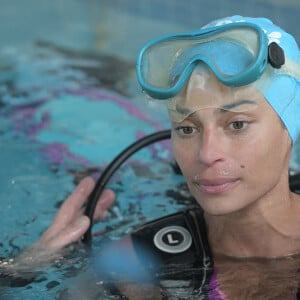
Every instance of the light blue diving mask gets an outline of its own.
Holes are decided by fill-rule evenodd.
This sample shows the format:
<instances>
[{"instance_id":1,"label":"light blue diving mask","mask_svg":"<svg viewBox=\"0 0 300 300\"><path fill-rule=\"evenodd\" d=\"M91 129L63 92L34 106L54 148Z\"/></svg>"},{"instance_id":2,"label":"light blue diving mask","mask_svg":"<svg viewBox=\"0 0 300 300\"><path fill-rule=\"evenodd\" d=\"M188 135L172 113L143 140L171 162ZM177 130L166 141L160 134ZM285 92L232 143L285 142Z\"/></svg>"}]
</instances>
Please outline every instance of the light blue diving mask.
<instances>
[{"instance_id":1,"label":"light blue diving mask","mask_svg":"<svg viewBox=\"0 0 300 300\"><path fill-rule=\"evenodd\" d=\"M299 81L300 77L299 52L298 46L293 37L275 25L270 20L263 18L246 18L239 16L235 16L214 21L210 23L198 31L165 36L151 41L144 46L140 52L137 61L137 74L139 83L146 94L155 99L175 99L187 84L192 74L199 64L209 68L219 82L231 89L234 97L236 89L252 84L263 95L280 117L287 128L294 142L300 130L300 123L298 119L300 115L300 90ZM202 107L208 107L210 105L201 103ZM199 108L195 105L194 112Z\"/></svg>"}]
</instances>

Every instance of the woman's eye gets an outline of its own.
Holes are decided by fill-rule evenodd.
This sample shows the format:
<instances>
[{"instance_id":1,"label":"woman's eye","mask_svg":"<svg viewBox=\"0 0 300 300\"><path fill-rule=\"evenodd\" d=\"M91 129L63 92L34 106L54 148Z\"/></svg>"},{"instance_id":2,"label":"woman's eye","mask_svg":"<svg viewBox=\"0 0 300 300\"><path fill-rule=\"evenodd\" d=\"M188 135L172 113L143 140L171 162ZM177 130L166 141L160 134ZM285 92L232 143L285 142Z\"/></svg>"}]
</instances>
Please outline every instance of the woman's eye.
<instances>
[{"instance_id":1,"label":"woman's eye","mask_svg":"<svg viewBox=\"0 0 300 300\"><path fill-rule=\"evenodd\" d=\"M180 126L182 127L177 127L176 129L180 134L185 135L193 134L195 132L195 128L188 126Z\"/></svg>"},{"instance_id":2,"label":"woman's eye","mask_svg":"<svg viewBox=\"0 0 300 300\"><path fill-rule=\"evenodd\" d=\"M230 126L232 129L236 130L240 130L244 129L248 122L244 121L235 121L231 123Z\"/></svg>"}]
</instances>

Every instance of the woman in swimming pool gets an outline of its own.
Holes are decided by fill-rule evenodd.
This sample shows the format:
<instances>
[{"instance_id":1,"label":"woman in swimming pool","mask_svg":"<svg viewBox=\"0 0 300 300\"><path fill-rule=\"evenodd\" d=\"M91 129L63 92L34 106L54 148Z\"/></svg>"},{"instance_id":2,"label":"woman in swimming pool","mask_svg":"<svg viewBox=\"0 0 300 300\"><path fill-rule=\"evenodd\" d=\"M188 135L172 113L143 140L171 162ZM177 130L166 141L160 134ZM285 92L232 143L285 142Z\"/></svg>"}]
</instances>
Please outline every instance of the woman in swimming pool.
<instances>
[{"instance_id":1,"label":"woman in swimming pool","mask_svg":"<svg viewBox=\"0 0 300 300\"><path fill-rule=\"evenodd\" d=\"M289 257L300 252L300 196L289 190L289 161L292 147L299 133L300 97L299 49L293 37L266 19L235 16L215 21L195 32L159 38L147 44L140 53L137 65L138 79L145 93L154 98L166 100L172 126L172 141L175 158L195 199L203 211L203 224L206 228L207 238L215 265L219 270L218 277L222 282L222 271L236 264L223 258L253 258L270 259L280 257ZM92 189L91 179L85 179L62 207L54 223L35 246L55 251L80 238L89 227L89 220L83 216L82 205ZM191 212L184 215L184 221L175 219L176 228L168 226L175 220L168 219L166 224L154 229L149 244L168 258L172 255L185 254L194 245L193 255L197 258L204 237L194 238L199 232L196 220ZM114 198L112 191L108 191L101 196L95 218L104 217ZM133 244L136 250L136 240L140 241L146 234L137 234L126 239L127 246ZM227 285L226 294L235 296L234 289ZM241 278L250 274L249 269L244 273L237 273ZM206 257L202 246L201 259ZM210 286L213 281L211 276L209 280ZM229 275L223 281L228 282ZM153 228L159 223L149 226ZM237 276L231 276L231 281Z\"/></svg>"},{"instance_id":2,"label":"woman in swimming pool","mask_svg":"<svg viewBox=\"0 0 300 300\"><path fill-rule=\"evenodd\" d=\"M289 162L292 146L296 141L300 128L300 76L299 49L293 37L266 19L235 16L212 22L198 31L159 38L147 44L139 54L137 66L138 79L145 93L154 98L166 101L172 125L172 140L174 155L192 194L203 210L210 248L217 266L218 257L253 258L264 258L287 257L300 252L300 196L289 190Z\"/></svg>"},{"instance_id":3,"label":"woman in swimming pool","mask_svg":"<svg viewBox=\"0 0 300 300\"><path fill-rule=\"evenodd\" d=\"M213 252L238 257L273 257L292 254L300 252L300 196L290 192L289 185L289 162L292 144L296 141L300 128L300 70L298 46L292 37L267 19L235 16L212 22L199 31L188 34L180 34L161 38L147 44L139 54L137 70L139 79L144 91L152 97L166 100L172 125L172 141L175 158L185 178L192 194L204 211L210 245Z\"/></svg>"}]
</instances>

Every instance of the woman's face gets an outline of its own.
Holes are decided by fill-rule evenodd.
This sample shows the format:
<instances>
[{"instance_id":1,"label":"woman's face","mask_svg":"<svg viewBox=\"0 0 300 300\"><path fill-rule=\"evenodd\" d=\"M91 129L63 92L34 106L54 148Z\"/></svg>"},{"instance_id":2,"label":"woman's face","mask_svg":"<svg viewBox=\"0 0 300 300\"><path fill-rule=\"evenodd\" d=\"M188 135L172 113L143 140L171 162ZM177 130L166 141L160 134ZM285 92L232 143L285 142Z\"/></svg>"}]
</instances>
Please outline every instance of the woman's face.
<instances>
[{"instance_id":1,"label":"woman's face","mask_svg":"<svg viewBox=\"0 0 300 300\"><path fill-rule=\"evenodd\" d=\"M263 97L251 87L239 90L239 99L234 99L230 106L236 109L230 111L217 107L199 109L180 122L172 122L172 142L175 158L186 180L192 194L206 212L215 215L222 215L238 211L244 208L271 193L288 174L288 166L291 146L289 135L277 115ZM212 97L213 93L220 99L227 91L215 77L210 77L209 89L200 89L192 94L200 101L206 97ZM245 100L249 103L253 102L253 108L239 112L238 108ZM189 111L189 106L183 108ZM228 94L223 97L228 99Z\"/></svg>"}]
</instances>

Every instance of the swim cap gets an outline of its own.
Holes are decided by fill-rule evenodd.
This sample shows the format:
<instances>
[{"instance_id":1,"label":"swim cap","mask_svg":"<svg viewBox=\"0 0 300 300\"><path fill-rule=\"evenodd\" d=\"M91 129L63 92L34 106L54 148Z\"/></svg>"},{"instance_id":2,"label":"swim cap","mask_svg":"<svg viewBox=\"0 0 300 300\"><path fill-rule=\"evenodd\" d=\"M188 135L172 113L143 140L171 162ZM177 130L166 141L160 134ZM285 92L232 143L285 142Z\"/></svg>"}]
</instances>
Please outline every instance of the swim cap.
<instances>
[{"instance_id":1,"label":"swim cap","mask_svg":"<svg viewBox=\"0 0 300 300\"><path fill-rule=\"evenodd\" d=\"M280 68L273 68L270 64L264 72L265 81L267 81L262 88L258 87L258 88L283 122L294 144L300 132L300 79L297 74L297 71L299 74L300 64L295 71L295 76L290 74L288 75L284 73L285 64L292 61L297 64L299 63L299 48L293 36L274 24L271 20L264 18L254 18L238 16L232 16L211 22L202 28L211 28L233 23L241 23L245 22L255 24L261 28L266 34L270 45L273 41L280 46L284 52L285 62L286 63Z\"/></svg>"}]
</instances>

